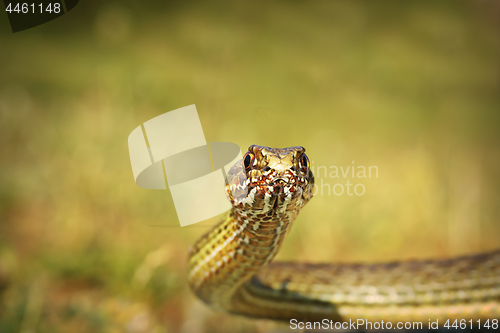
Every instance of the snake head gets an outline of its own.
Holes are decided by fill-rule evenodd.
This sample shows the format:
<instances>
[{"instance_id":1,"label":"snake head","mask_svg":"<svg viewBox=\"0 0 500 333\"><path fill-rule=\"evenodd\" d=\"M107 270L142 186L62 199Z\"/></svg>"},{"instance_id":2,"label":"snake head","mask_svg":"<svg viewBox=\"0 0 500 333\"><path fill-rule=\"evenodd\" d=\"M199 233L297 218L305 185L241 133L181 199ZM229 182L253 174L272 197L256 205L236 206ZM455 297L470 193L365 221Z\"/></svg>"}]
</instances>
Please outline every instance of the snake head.
<instances>
[{"instance_id":1,"label":"snake head","mask_svg":"<svg viewBox=\"0 0 500 333\"><path fill-rule=\"evenodd\" d=\"M228 183L226 187L232 206L238 210L253 210L264 214L282 213L293 210L298 211L312 196L312 191L314 184L314 177L310 168L309 160L303 147L273 148L251 145L241 161L235 164L228 173Z\"/></svg>"}]
</instances>

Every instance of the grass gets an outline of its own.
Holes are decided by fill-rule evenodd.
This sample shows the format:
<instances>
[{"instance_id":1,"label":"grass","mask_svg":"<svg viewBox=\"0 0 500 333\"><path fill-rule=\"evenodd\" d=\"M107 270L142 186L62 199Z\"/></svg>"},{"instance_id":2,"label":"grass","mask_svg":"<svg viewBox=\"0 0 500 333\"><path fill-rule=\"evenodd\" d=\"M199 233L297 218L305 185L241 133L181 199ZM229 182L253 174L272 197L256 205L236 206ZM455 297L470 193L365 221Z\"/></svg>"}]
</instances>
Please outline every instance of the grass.
<instances>
[{"instance_id":1,"label":"grass","mask_svg":"<svg viewBox=\"0 0 500 333\"><path fill-rule=\"evenodd\" d=\"M185 251L206 227L176 228L177 219L169 191L142 190L134 184L127 149L127 136L136 126L164 112L196 103L207 141L231 141L243 147L257 143L275 147L304 145L315 166L378 166L379 178L317 177L319 184L362 183L366 189L364 196L319 195L303 210L279 257L285 259L316 261L373 261L448 256L489 250L499 246L500 233L498 200L500 196L499 84L500 33L495 18L496 8L470 2L371 2L367 1L239 3L156 3L158 7L130 2L85 1L65 16L39 27L12 35L6 22L0 22L0 256L0 332L269 332L281 329L265 321L256 321L212 312L195 300L185 284Z\"/></svg>"}]
</instances>

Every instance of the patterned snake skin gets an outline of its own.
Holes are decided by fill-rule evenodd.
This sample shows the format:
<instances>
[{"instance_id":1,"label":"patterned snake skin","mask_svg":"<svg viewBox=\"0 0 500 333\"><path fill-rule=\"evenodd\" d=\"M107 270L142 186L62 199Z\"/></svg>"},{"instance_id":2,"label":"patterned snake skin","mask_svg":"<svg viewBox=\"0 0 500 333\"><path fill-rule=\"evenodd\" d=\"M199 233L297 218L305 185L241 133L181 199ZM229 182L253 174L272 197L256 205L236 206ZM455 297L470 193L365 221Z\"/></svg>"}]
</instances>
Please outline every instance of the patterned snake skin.
<instances>
[{"instance_id":1,"label":"patterned snake skin","mask_svg":"<svg viewBox=\"0 0 500 333\"><path fill-rule=\"evenodd\" d=\"M301 208L311 199L314 179L304 147L277 149L253 145L245 155L243 162L233 166L228 175L227 190L233 209L225 215L221 223L200 238L190 250L188 266L188 282L195 295L214 308L247 316L283 320L321 320L326 318L335 322L360 319L393 322L403 320L442 320L451 319L480 320L500 318L500 251L445 260L413 261L376 264L316 264L285 262L271 263Z\"/></svg>"}]
</instances>

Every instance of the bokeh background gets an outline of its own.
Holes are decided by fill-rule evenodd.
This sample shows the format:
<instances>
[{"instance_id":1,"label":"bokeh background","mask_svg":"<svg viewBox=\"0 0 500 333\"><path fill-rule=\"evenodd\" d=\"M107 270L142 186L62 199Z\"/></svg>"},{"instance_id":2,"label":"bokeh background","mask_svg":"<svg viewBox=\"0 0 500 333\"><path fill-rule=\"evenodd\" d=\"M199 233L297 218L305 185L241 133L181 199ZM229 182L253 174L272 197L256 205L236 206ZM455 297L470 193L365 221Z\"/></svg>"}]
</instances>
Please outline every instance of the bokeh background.
<instances>
[{"instance_id":1,"label":"bokeh background","mask_svg":"<svg viewBox=\"0 0 500 333\"><path fill-rule=\"evenodd\" d=\"M54 22L12 35L5 13L0 18L0 332L287 332L287 326L217 313L205 307L190 294L185 281L186 250L216 219L180 229L169 191L143 190L134 184L128 153L127 136L135 127L159 114L196 103L207 141L237 142L245 150L250 143L278 147L304 145L314 166L378 166L378 176L364 179L316 177L324 188L302 211L278 258L318 262L377 261L417 258L445 257L491 250L500 246L500 6L494 1L394 1L236 2L106 1L88 0ZM363 196L326 194L329 185L362 182L366 190Z\"/></svg>"}]
</instances>

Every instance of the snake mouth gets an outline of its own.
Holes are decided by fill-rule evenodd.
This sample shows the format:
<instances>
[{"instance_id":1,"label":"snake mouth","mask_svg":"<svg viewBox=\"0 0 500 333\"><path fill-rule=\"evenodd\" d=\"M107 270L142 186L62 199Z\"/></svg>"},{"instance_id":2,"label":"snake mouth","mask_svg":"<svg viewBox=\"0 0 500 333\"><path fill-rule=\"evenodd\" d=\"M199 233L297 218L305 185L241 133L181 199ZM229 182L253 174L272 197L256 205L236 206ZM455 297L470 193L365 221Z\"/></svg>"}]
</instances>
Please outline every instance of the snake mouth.
<instances>
[{"instance_id":1,"label":"snake mouth","mask_svg":"<svg viewBox=\"0 0 500 333\"><path fill-rule=\"evenodd\" d=\"M280 200L287 196L292 196L292 198L299 193L301 193L300 188L295 182L289 182L279 181L268 184L264 184L256 186L256 187L268 195L277 199L276 203Z\"/></svg>"},{"instance_id":2,"label":"snake mouth","mask_svg":"<svg viewBox=\"0 0 500 333\"><path fill-rule=\"evenodd\" d=\"M290 183L288 179L282 178L277 178L273 180L270 184L273 186L286 185L284 184Z\"/></svg>"},{"instance_id":3,"label":"snake mouth","mask_svg":"<svg viewBox=\"0 0 500 333\"><path fill-rule=\"evenodd\" d=\"M270 193L271 192L276 193L280 193L286 190L285 189L285 188L289 189L293 187L295 185L297 185L296 182L292 182L283 180L278 180L268 184L262 184L254 185L256 186L250 188L250 191L252 188L271 189Z\"/></svg>"},{"instance_id":4,"label":"snake mouth","mask_svg":"<svg viewBox=\"0 0 500 333\"><path fill-rule=\"evenodd\" d=\"M286 186L287 188L287 183L286 183L282 181L276 181L278 182L273 182L271 186L273 188L273 192L279 194L280 194L284 193Z\"/></svg>"}]
</instances>

